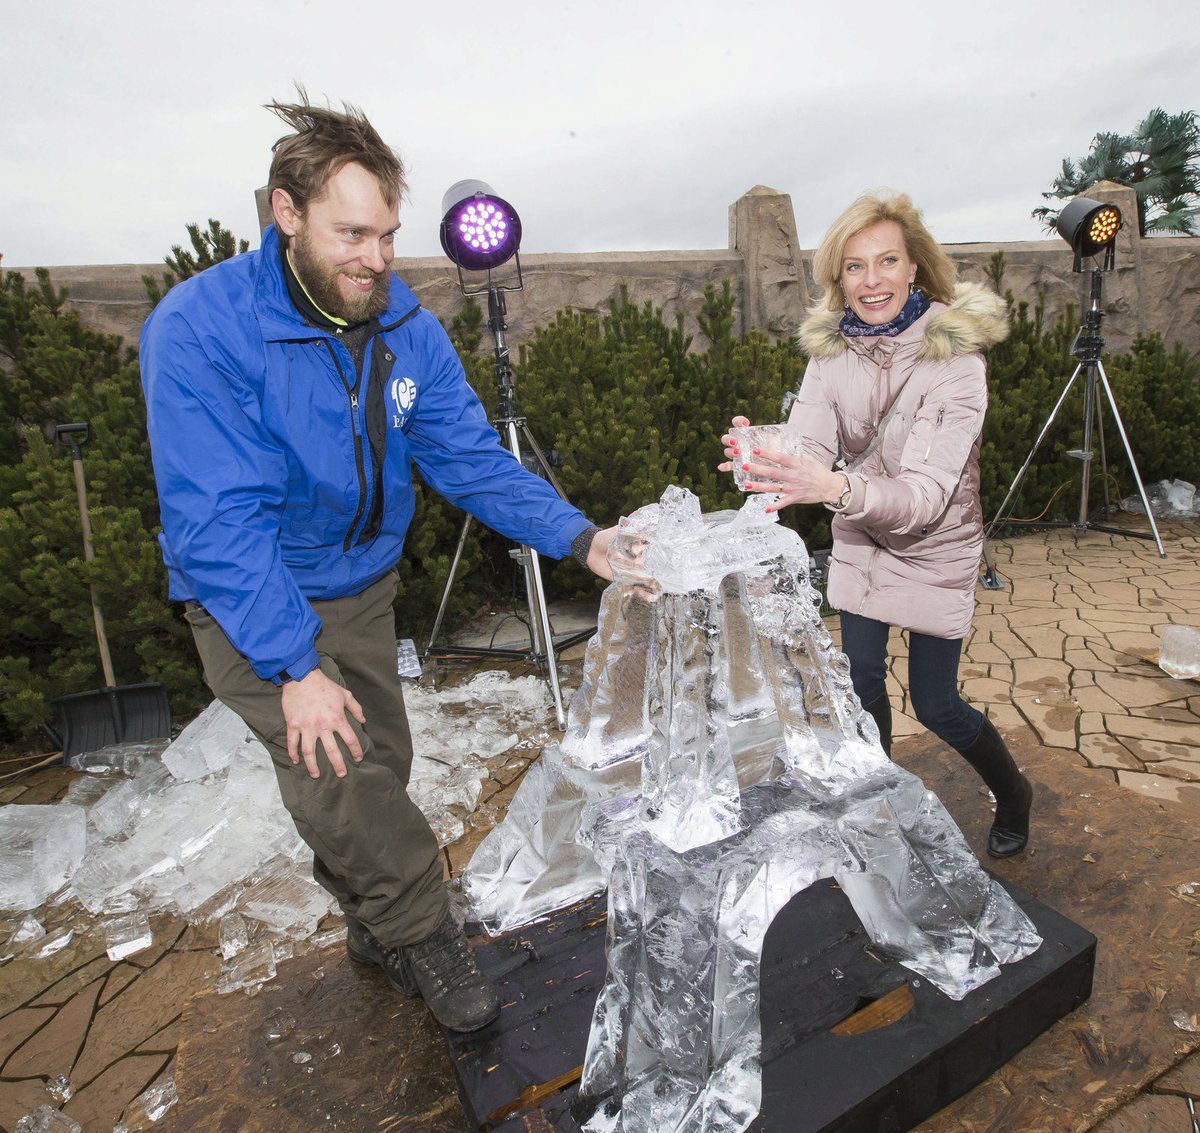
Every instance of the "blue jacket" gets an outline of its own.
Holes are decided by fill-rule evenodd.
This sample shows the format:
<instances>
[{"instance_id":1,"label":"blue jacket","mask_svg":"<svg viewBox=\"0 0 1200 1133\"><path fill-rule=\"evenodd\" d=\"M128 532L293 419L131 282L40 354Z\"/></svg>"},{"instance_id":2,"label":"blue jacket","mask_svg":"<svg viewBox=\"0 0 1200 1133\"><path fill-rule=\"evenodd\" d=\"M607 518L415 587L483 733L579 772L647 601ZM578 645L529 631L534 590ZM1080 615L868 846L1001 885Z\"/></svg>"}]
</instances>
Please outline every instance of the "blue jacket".
<instances>
[{"instance_id":1,"label":"blue jacket","mask_svg":"<svg viewBox=\"0 0 1200 1133\"><path fill-rule=\"evenodd\" d=\"M203 604L261 678L301 677L319 664L313 642L321 626L308 600L356 595L397 565L414 511L412 462L430 486L504 535L552 557L562 558L589 521L502 447L440 323L395 276L379 333L367 345L360 385L349 350L339 337L305 324L288 296L275 230L268 227L260 250L224 261L171 289L142 328L140 361L163 528L159 538L170 581L170 598Z\"/></svg>"}]
</instances>

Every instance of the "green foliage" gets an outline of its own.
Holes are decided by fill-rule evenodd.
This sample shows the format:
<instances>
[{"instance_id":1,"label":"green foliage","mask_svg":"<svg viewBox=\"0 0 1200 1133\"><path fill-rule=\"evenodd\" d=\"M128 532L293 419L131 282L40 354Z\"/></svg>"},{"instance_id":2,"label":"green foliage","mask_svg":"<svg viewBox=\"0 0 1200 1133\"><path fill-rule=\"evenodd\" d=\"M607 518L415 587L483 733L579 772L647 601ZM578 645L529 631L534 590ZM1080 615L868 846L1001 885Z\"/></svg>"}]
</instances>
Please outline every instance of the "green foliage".
<instances>
[{"instance_id":1,"label":"green foliage","mask_svg":"<svg viewBox=\"0 0 1200 1133\"><path fill-rule=\"evenodd\" d=\"M567 497L602 527L657 499L670 483L695 491L706 511L740 506L743 499L728 475L715 472L723 457L719 438L736 412L761 421L779 420L784 396L798 385L804 362L787 343L776 344L758 330L739 338L734 332L734 298L727 282L720 291L708 287L698 321L707 346L698 352L678 320L670 326L650 303L637 307L622 288L603 317L563 309L523 347L512 374L518 413L548 460ZM421 567L405 568L397 606L402 627L432 621L461 523L461 513L428 492L422 496L425 518L437 531L424 534L421 519L414 523L405 558L414 554ZM516 609L523 609L520 573L508 557L509 543L473 524L452 594L465 613L482 602L510 600ZM491 341L480 354L485 328L479 307L469 298L449 328L472 383L494 422L498 418L499 384ZM600 584L574 562L543 560L543 574L550 596L594 593ZM797 510L785 521L808 526L802 530L818 547L828 542L827 519ZM520 429L517 437L527 458L532 450Z\"/></svg>"},{"instance_id":2,"label":"green foliage","mask_svg":"<svg viewBox=\"0 0 1200 1133\"><path fill-rule=\"evenodd\" d=\"M156 542L158 517L135 356L117 339L87 329L41 271L32 287L13 272L0 280L0 399L5 443L0 450L0 728L9 738L27 735L48 718L53 697L103 685L88 592L93 584L105 617L118 682L162 681L177 714L188 715L207 700L188 629L166 598L166 582ZM782 419L786 397L801 382L806 360L788 343L775 343L760 331L737 332L733 294L727 284L705 291L697 342L650 304L636 305L622 289L602 318L566 309L534 334L513 370L517 406L542 449L562 461L555 472L569 498L601 526L656 500L670 483L688 487L708 511L740 506L742 496L715 466L722 460L720 437L736 413L761 423ZM985 516L994 514L1073 371L1074 312L1047 324L1042 300L1017 302L1006 292L1014 326L1010 338L989 351L990 408L983 438L981 477ZM1158 338L1141 337L1128 354L1104 359L1145 482L1179 476L1194 479L1200 467L1200 366L1179 347L1168 352ZM400 569L397 625L421 646L434 619L462 527L462 513L418 483L416 514ZM1064 454L1081 443L1083 382L1077 381L1028 471L1012 515L1075 519L1080 463ZM519 581L506 541L472 523L451 596L449 621L509 597L521 609ZM448 327L471 383L496 421L498 385L493 343L478 305L469 298ZM69 453L53 442L54 424L89 421L93 437L83 453L96 559L85 563ZM1092 501L1132 495L1132 479L1105 403L1104 436L1111 480L1100 483L1100 461L1093 462ZM190 275L236 246L210 221L210 243L190 225L197 256L176 255L173 266ZM550 594L596 593L597 582L571 561L545 564ZM829 543L827 513L822 508L791 508L784 516L815 550ZM1004 259L998 252L986 272L998 293L1003 293Z\"/></svg>"},{"instance_id":3,"label":"green foliage","mask_svg":"<svg viewBox=\"0 0 1200 1133\"><path fill-rule=\"evenodd\" d=\"M1133 187L1137 194L1139 233L1168 232L1195 236L1197 207L1200 202L1200 128L1195 110L1172 115L1155 107L1131 134L1097 133L1087 156L1077 160L1064 158L1060 175L1055 179L1051 190L1042 194L1046 199L1067 199L1081 195L1097 181L1106 180ZM1059 211L1045 206L1033 210L1033 218L1042 220L1052 233Z\"/></svg>"},{"instance_id":4,"label":"green foliage","mask_svg":"<svg viewBox=\"0 0 1200 1133\"><path fill-rule=\"evenodd\" d=\"M136 359L118 338L92 331L64 306L65 292L52 290L47 273L39 270L35 289L13 272L0 279L0 391L7 441L0 453L0 729L9 739L29 734L52 717L51 699L59 695L104 686L88 588L95 586L118 682L161 681L168 689L175 712L197 708L198 674L189 642L166 599L165 577L154 539L158 518ZM82 451L95 557L90 564L84 560L80 517L69 450L53 443L55 424L89 422L91 439Z\"/></svg>"},{"instance_id":5,"label":"green foliage","mask_svg":"<svg viewBox=\"0 0 1200 1133\"><path fill-rule=\"evenodd\" d=\"M716 473L716 464L723 459L720 438L736 412L761 422L779 420L784 395L798 384L804 362L787 343L775 344L757 330L739 338L733 332L734 300L727 281L720 291L708 286L698 322L708 347L696 352L679 319L670 327L650 302L638 308L622 287L603 318L565 309L522 350L517 385L521 407L543 447L559 452L562 463L557 475L568 497L598 524L606 525L659 498L667 486L674 483L695 492L706 511L740 506L742 498L728 475ZM583 571L571 562L554 569L564 589L594 588Z\"/></svg>"},{"instance_id":6,"label":"green foliage","mask_svg":"<svg viewBox=\"0 0 1200 1133\"><path fill-rule=\"evenodd\" d=\"M210 218L207 230L202 231L197 221L186 225L193 251L189 252L180 245L172 246L171 254L163 258L170 271L162 273L162 290L151 275L143 275L142 279L150 304L155 307L172 286L221 261L248 250L248 240L239 240L216 220Z\"/></svg>"}]
</instances>

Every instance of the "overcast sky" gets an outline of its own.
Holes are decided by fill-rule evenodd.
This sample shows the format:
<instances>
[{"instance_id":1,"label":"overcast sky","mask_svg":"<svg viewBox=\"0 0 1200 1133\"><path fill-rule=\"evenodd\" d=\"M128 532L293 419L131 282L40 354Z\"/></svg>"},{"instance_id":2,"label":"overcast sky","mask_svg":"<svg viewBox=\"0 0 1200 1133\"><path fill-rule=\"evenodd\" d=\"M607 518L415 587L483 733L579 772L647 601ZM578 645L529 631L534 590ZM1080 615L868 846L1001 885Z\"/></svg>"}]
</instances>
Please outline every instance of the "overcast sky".
<instances>
[{"instance_id":1,"label":"overcast sky","mask_svg":"<svg viewBox=\"0 0 1200 1133\"><path fill-rule=\"evenodd\" d=\"M6 266L156 262L186 237L185 223L215 218L258 245L253 189L265 183L272 143L286 130L261 104L290 98L299 79L316 99L359 104L407 162L410 184L397 251L402 256L438 255L437 229L443 190L464 177L486 180L518 209L526 252L725 248L728 205L757 183L791 193L803 247L812 248L834 216L861 191L882 186L909 191L941 241L1040 239L1043 231L1029 216L1066 156L1083 156L1097 130L1129 131L1151 108L1200 109L1200 21L1195 0L1071 3L1017 0L1004 4L898 2L808 3L801 0L514 0L504 3L357 0L349 3L231 0L0 0L0 249Z\"/></svg>"}]
</instances>

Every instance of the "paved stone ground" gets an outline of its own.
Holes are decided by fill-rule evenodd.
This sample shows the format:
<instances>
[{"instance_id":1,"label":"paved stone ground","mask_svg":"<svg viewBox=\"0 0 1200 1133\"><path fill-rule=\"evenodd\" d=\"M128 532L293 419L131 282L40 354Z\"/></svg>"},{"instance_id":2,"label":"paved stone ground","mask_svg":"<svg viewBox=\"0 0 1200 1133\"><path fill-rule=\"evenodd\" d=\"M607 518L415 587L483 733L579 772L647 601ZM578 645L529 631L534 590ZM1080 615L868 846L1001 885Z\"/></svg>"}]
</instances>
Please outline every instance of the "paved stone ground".
<instances>
[{"instance_id":1,"label":"paved stone ground","mask_svg":"<svg viewBox=\"0 0 1200 1133\"><path fill-rule=\"evenodd\" d=\"M1005 732L1086 766L1133 792L1178 802L1200 818L1200 683L1170 679L1155 666L1160 630L1171 622L1200 626L1200 523L1160 523L1168 557L1161 560L1152 542L1091 531L1054 530L1021 535L993 546L1005 589L978 592L978 615L961 670L965 692ZM48 931L72 933L70 943L45 959L22 952L0 967L0 1131L10 1133L19 1117L39 1104L61 1105L46 1089L58 1074L68 1076L74 1095L61 1107L89 1133L108 1133L123 1113L131 1129L150 1127L132 1113L131 1098L172 1072L185 1001L210 983L220 966L214 933L164 917L154 919L155 947L115 964L107 960L103 941L80 910L66 906L42 910ZM1116 1114L1094 1127L1101 1133L1200 1133L1194 1114L1200 1107L1200 1054L1193 1054L1170 1069ZM530 756L504 759L485 788L467 835L447 851L448 867L456 871L505 808ZM62 796L73 772L50 767L0 787L0 803L44 803ZM897 740L922 731L916 720L906 715L904 643L898 638L892 691ZM578 684L578 663L563 659L564 684ZM177 1109L154 1127L171 1133Z\"/></svg>"}]
</instances>

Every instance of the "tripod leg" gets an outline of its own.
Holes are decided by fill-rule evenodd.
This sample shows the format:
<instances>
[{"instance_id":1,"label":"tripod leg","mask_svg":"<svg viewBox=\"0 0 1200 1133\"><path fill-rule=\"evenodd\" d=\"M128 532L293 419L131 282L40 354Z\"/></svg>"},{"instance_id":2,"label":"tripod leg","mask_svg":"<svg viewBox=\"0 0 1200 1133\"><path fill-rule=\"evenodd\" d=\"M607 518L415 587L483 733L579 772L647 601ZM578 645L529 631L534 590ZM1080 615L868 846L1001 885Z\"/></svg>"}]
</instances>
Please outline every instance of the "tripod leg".
<instances>
[{"instance_id":1,"label":"tripod leg","mask_svg":"<svg viewBox=\"0 0 1200 1133\"><path fill-rule=\"evenodd\" d=\"M423 658L428 659L434 647L448 603L451 591L460 562L473 517L469 514L465 514L455 552L452 561L448 577L428 643Z\"/></svg>"},{"instance_id":2,"label":"tripod leg","mask_svg":"<svg viewBox=\"0 0 1200 1133\"><path fill-rule=\"evenodd\" d=\"M550 624L540 568L540 558L534 548L525 546L521 549L527 557L525 563L527 599L530 618L530 628L535 650L545 656L547 668L547 677L552 696L557 724L560 730L565 729L565 717L555 655L553 632Z\"/></svg>"},{"instance_id":3,"label":"tripod leg","mask_svg":"<svg viewBox=\"0 0 1200 1133\"><path fill-rule=\"evenodd\" d=\"M1165 558L1166 554L1145 490L1113 393L1102 364L1097 362L1097 370L1118 430L1151 530L1156 547L1161 557Z\"/></svg>"},{"instance_id":4,"label":"tripod leg","mask_svg":"<svg viewBox=\"0 0 1200 1133\"><path fill-rule=\"evenodd\" d=\"M522 418L518 423L522 434L528 443L548 481L562 499L568 502L566 494L557 479L549 462L539 444L530 431L526 420Z\"/></svg>"},{"instance_id":5,"label":"tripod leg","mask_svg":"<svg viewBox=\"0 0 1200 1133\"><path fill-rule=\"evenodd\" d=\"M1080 363L1085 368L1084 383L1083 438L1081 449L1076 453L1068 453L1068 455L1076 455L1082 460L1080 499L1078 526L1085 529L1088 524L1089 516L1090 469L1093 456L1092 445L1092 437L1093 425L1097 418L1098 410L1095 397L1096 380L1095 371L1096 363Z\"/></svg>"},{"instance_id":6,"label":"tripod leg","mask_svg":"<svg viewBox=\"0 0 1200 1133\"><path fill-rule=\"evenodd\" d=\"M1060 409L1082 369L1082 363L1076 368L1043 426L1021 468L1018 472L1003 502L985 533L985 539L990 538L992 533L1001 522L1009 505L1023 480L1039 448L1050 429Z\"/></svg>"},{"instance_id":7,"label":"tripod leg","mask_svg":"<svg viewBox=\"0 0 1200 1133\"><path fill-rule=\"evenodd\" d=\"M531 645L536 654L545 655L548 681L551 691L557 724L560 730L565 729L565 717L558 675L553 633L550 625L540 567L540 559L533 547L523 546L521 552L525 573ZM511 417L505 421L509 451L520 461L521 451L517 420ZM533 444L535 453L549 472L545 458L533 440L523 419L519 422L525 437ZM555 486L561 495L561 489L554 481Z\"/></svg>"},{"instance_id":8,"label":"tripod leg","mask_svg":"<svg viewBox=\"0 0 1200 1133\"><path fill-rule=\"evenodd\" d=\"M1000 590L1004 588L1003 583L998 574L990 543L985 536L982 546L982 555L985 569L979 580L984 588L990 590Z\"/></svg>"},{"instance_id":9,"label":"tripod leg","mask_svg":"<svg viewBox=\"0 0 1200 1133\"><path fill-rule=\"evenodd\" d=\"M1044 424L1020 469L1014 479L1003 502L985 531L983 542L983 556L986 568L982 580L985 589L1001 590L1003 585L996 572L994 560L988 545L995 530L1001 525L1007 511L1032 463L1035 456L1082 369L1082 363L1076 368Z\"/></svg>"}]
</instances>

